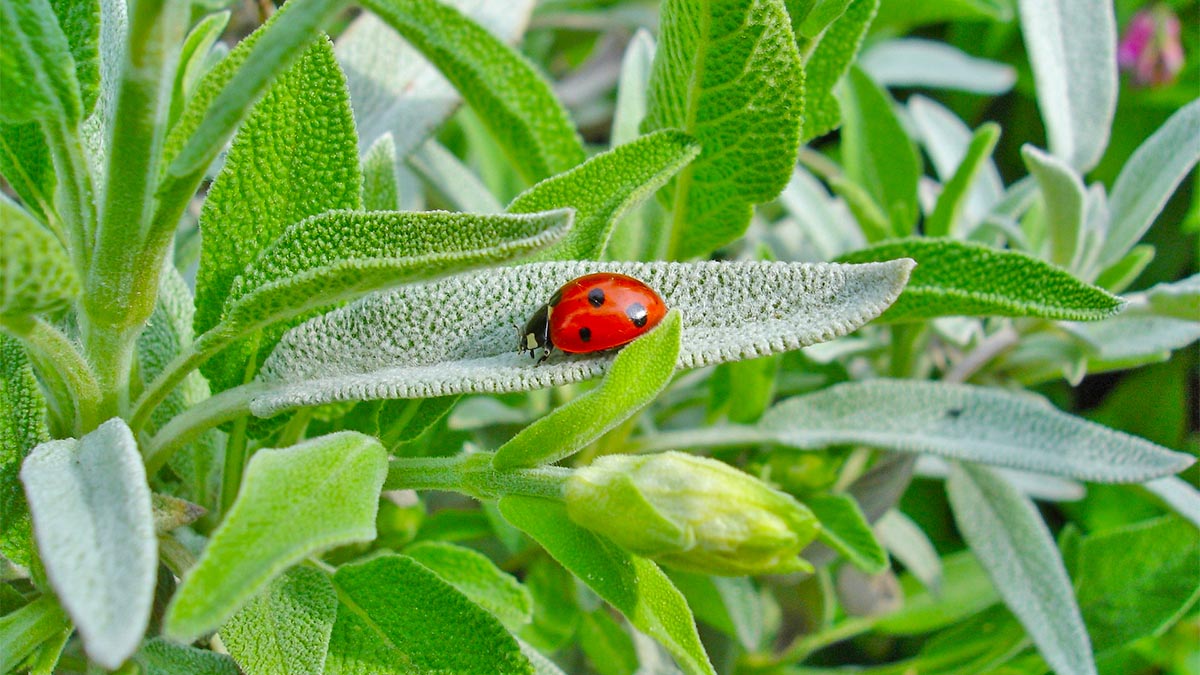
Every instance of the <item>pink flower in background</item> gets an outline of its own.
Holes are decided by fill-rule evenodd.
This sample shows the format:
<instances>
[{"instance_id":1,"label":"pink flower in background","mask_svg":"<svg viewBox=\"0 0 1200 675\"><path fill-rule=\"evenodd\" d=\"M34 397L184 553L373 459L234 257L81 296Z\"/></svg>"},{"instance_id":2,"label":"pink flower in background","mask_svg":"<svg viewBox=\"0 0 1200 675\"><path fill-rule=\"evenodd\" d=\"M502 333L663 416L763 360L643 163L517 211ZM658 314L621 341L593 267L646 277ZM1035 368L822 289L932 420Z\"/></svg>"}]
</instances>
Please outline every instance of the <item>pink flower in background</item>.
<instances>
[{"instance_id":1,"label":"pink flower in background","mask_svg":"<svg viewBox=\"0 0 1200 675\"><path fill-rule=\"evenodd\" d=\"M1180 22L1176 15L1165 5L1156 5L1137 12L1126 27L1125 33L1118 47L1118 64L1122 70L1130 73L1134 83L1140 86L1160 86L1173 83L1183 66L1184 56L1180 39Z\"/></svg>"}]
</instances>

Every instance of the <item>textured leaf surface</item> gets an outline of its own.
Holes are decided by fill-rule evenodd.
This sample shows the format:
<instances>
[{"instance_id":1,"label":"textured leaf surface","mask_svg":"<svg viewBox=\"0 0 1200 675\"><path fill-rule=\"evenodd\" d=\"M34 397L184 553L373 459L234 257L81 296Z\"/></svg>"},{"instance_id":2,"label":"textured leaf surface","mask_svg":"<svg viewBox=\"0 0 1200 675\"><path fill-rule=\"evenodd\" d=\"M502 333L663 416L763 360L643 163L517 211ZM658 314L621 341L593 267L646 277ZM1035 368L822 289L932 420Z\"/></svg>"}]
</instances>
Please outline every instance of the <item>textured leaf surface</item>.
<instances>
[{"instance_id":1,"label":"textured leaf surface","mask_svg":"<svg viewBox=\"0 0 1200 675\"><path fill-rule=\"evenodd\" d=\"M407 547L403 553L428 568L476 604L484 608L509 629L515 631L532 619L532 599L528 590L509 574L501 570L486 556L474 550L444 542L426 541Z\"/></svg>"},{"instance_id":2,"label":"textured leaf surface","mask_svg":"<svg viewBox=\"0 0 1200 675\"><path fill-rule=\"evenodd\" d=\"M32 450L21 471L42 563L59 599L78 629L89 657L107 668L115 669L137 649L148 624L154 591L158 556L149 488L136 441L125 422L115 417L81 439L50 440Z\"/></svg>"},{"instance_id":3,"label":"textured leaf surface","mask_svg":"<svg viewBox=\"0 0 1200 675\"><path fill-rule=\"evenodd\" d=\"M499 142L524 178L534 181L568 170L586 159L583 147L566 112L549 87L527 60L456 9L433 0L402 2L398 0L368 0L365 5L398 32L436 66L475 110Z\"/></svg>"},{"instance_id":4,"label":"textured leaf surface","mask_svg":"<svg viewBox=\"0 0 1200 675\"><path fill-rule=\"evenodd\" d=\"M273 675L279 673L318 673L322 672L337 611L337 596L332 584L324 572L308 567L294 567L273 581L220 629L220 640L247 675Z\"/></svg>"},{"instance_id":5,"label":"textured leaf surface","mask_svg":"<svg viewBox=\"0 0 1200 675\"><path fill-rule=\"evenodd\" d=\"M356 138L344 81L326 38L316 41L290 69L280 75L240 129L227 156L223 170L211 188L200 216L203 246L196 284L195 333L201 334L218 324L235 279L252 260L292 224L332 209L357 209L360 204L361 179ZM246 348L232 349L206 363L203 370L217 392L241 383L245 372Z\"/></svg>"},{"instance_id":6,"label":"textured leaf surface","mask_svg":"<svg viewBox=\"0 0 1200 675\"><path fill-rule=\"evenodd\" d=\"M714 671L699 639L691 612L684 598L660 569L651 562L621 549L611 542L573 523L561 503L545 499L509 495L502 498L498 504L505 519L534 538L559 562L626 617L635 627L655 639L667 649L686 673L712 675Z\"/></svg>"},{"instance_id":7,"label":"textured leaf surface","mask_svg":"<svg viewBox=\"0 0 1200 675\"><path fill-rule=\"evenodd\" d=\"M313 439L289 448L259 450L249 462L238 497L194 568L186 575L168 609L165 624L167 634L186 641L218 627L281 572L305 556L339 544L373 539L378 496L386 471L386 453L376 440L350 431Z\"/></svg>"},{"instance_id":8,"label":"textured leaf surface","mask_svg":"<svg viewBox=\"0 0 1200 675\"><path fill-rule=\"evenodd\" d=\"M146 675L240 675L237 665L229 656L217 653L210 650L175 644L157 637L145 643L132 659L140 668L140 672Z\"/></svg>"},{"instance_id":9,"label":"textured leaf surface","mask_svg":"<svg viewBox=\"0 0 1200 675\"><path fill-rule=\"evenodd\" d=\"M912 321L944 316L1027 316L1084 321L1095 320L1113 316L1124 304L1122 300L1097 287L1086 284L1064 271L1020 252L1000 250L981 245L945 239L912 238L885 243L845 255L840 260L844 262L861 262L911 257L918 263L903 294L880 319L887 321Z\"/></svg>"},{"instance_id":10,"label":"textured leaf surface","mask_svg":"<svg viewBox=\"0 0 1200 675\"><path fill-rule=\"evenodd\" d=\"M975 386L904 380L874 380L840 384L816 393L784 400L769 411L759 425L780 443L806 449L839 444L860 444L899 452L922 453L1096 482L1138 482L1175 473L1194 463L1192 457L1056 410L1040 397Z\"/></svg>"},{"instance_id":11,"label":"textured leaf surface","mask_svg":"<svg viewBox=\"0 0 1200 675\"><path fill-rule=\"evenodd\" d=\"M506 209L511 213L525 213L570 207L576 210L576 222L570 233L560 242L540 254L537 258L547 260L598 259L604 250L618 219L624 212L642 202L696 156L700 149L688 136L676 131L667 130L650 134L595 157L568 172L544 180L517 197Z\"/></svg>"},{"instance_id":12,"label":"textured leaf surface","mask_svg":"<svg viewBox=\"0 0 1200 675\"><path fill-rule=\"evenodd\" d=\"M822 526L818 534L819 540L837 551L851 563L869 574L878 573L888 568L887 553L876 539L866 518L852 497L838 494L810 495L803 501L816 515Z\"/></svg>"},{"instance_id":13,"label":"textured leaf surface","mask_svg":"<svg viewBox=\"0 0 1200 675\"><path fill-rule=\"evenodd\" d=\"M695 138L702 148L701 153L663 193L673 208L670 255L681 259L705 254L738 238L748 227L753 205L773 199L789 181L799 143L804 76L787 13L781 0L728 0L710 3L669 0L662 6L659 42L652 71L644 130L679 129Z\"/></svg>"},{"instance_id":14,"label":"textured leaf surface","mask_svg":"<svg viewBox=\"0 0 1200 675\"><path fill-rule=\"evenodd\" d=\"M0 333L0 554L17 564L28 567L31 563L31 525L27 502L19 477L22 462L32 449L49 438L45 420L46 406L31 366L20 344L7 334Z\"/></svg>"},{"instance_id":15,"label":"textured leaf surface","mask_svg":"<svg viewBox=\"0 0 1200 675\"><path fill-rule=\"evenodd\" d=\"M52 205L56 178L50 154L38 123L30 122L16 125L0 123L0 173L26 208L42 222L46 222L46 209Z\"/></svg>"},{"instance_id":16,"label":"textured leaf surface","mask_svg":"<svg viewBox=\"0 0 1200 675\"><path fill-rule=\"evenodd\" d=\"M57 238L6 196L0 194L0 240L4 241L4 255L0 267L0 317L22 317L53 310L71 301L80 293L81 284L65 250Z\"/></svg>"},{"instance_id":17,"label":"textured leaf surface","mask_svg":"<svg viewBox=\"0 0 1200 675\"><path fill-rule=\"evenodd\" d=\"M689 368L795 349L846 334L877 315L896 297L908 277L912 262L902 260L866 266L789 263L623 263L571 262L531 264L473 273L376 294L293 328L265 364L262 376L271 389L252 401L253 413L264 417L291 407L336 401L427 397L470 392L485 393L526 390L590 379L603 373L612 362L613 355L560 355L537 367L517 353L513 325L525 322L563 283L586 273L609 271L633 275L657 290L668 307L681 310L683 324L678 367Z\"/></svg>"},{"instance_id":18,"label":"textured leaf surface","mask_svg":"<svg viewBox=\"0 0 1200 675\"><path fill-rule=\"evenodd\" d=\"M432 571L407 556L385 555L363 562L341 566L332 578L340 603L325 667L328 675L364 675L376 673L504 673L533 675L533 668L515 640L492 615L472 602Z\"/></svg>"},{"instance_id":19,"label":"textured leaf surface","mask_svg":"<svg viewBox=\"0 0 1200 675\"><path fill-rule=\"evenodd\" d=\"M652 402L668 383L675 370L680 348L681 321L678 311L672 310L654 330L621 350L615 358L600 385L526 427L498 450L492 464L499 469L527 467L556 462L582 449Z\"/></svg>"},{"instance_id":20,"label":"textured leaf surface","mask_svg":"<svg viewBox=\"0 0 1200 675\"><path fill-rule=\"evenodd\" d=\"M366 211L393 211L401 209L400 200L400 177L394 140L390 132L379 137L364 154L362 161L363 185L362 205Z\"/></svg>"},{"instance_id":21,"label":"textured leaf surface","mask_svg":"<svg viewBox=\"0 0 1200 675\"><path fill-rule=\"evenodd\" d=\"M48 0L8 0L0 4L0 43L5 47L0 53L0 89L5 93L0 99L0 120L12 124L33 121L52 123L60 120L73 128L81 119L81 94L68 41Z\"/></svg>"},{"instance_id":22,"label":"textured leaf surface","mask_svg":"<svg viewBox=\"0 0 1200 675\"><path fill-rule=\"evenodd\" d=\"M1052 154L1081 171L1089 170L1098 162L1106 147L1116 106L1118 85L1116 52L1117 38L1112 5L1068 0L1019 0L1018 5L1023 37L1035 80L1038 102Z\"/></svg>"},{"instance_id":23,"label":"textured leaf surface","mask_svg":"<svg viewBox=\"0 0 1200 675\"><path fill-rule=\"evenodd\" d=\"M805 63L806 74L802 142L807 142L832 131L840 126L842 113L837 100L833 95L834 88L844 75L855 58L879 5L879 0L852 0L842 15L829 26Z\"/></svg>"},{"instance_id":24,"label":"textured leaf surface","mask_svg":"<svg viewBox=\"0 0 1200 675\"><path fill-rule=\"evenodd\" d=\"M1089 639L1067 574L1052 535L1032 502L988 468L966 464L952 466L947 488L956 523L972 550L992 579L994 586L1009 608L1019 619L1045 659L1058 674L1094 674L1096 670Z\"/></svg>"},{"instance_id":25,"label":"textured leaf surface","mask_svg":"<svg viewBox=\"0 0 1200 675\"><path fill-rule=\"evenodd\" d=\"M100 22L100 3L96 0L51 0L51 5L57 17L59 26L65 36L75 69L75 77L79 90L82 113L85 117L90 113L97 100L100 81L99 42Z\"/></svg>"},{"instance_id":26,"label":"textured leaf surface","mask_svg":"<svg viewBox=\"0 0 1200 675\"><path fill-rule=\"evenodd\" d=\"M55 634L70 626L66 616L52 595L44 595L30 603L0 616L0 644L4 645L4 649L0 651L0 673L13 673L22 662Z\"/></svg>"}]
</instances>

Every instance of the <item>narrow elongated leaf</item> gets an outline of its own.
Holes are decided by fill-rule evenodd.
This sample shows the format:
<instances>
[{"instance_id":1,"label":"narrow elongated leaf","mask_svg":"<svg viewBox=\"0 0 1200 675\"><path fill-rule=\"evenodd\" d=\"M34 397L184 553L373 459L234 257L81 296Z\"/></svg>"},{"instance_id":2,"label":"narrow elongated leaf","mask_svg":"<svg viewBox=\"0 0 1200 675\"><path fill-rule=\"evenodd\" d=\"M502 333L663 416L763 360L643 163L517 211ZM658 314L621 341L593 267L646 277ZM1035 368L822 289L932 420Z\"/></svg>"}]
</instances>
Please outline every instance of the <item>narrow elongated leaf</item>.
<instances>
[{"instance_id":1,"label":"narrow elongated leaf","mask_svg":"<svg viewBox=\"0 0 1200 675\"><path fill-rule=\"evenodd\" d=\"M5 47L0 53L0 89L4 94L0 99L0 121L12 124L34 121L52 124L63 123L72 128L80 122L82 110L80 89L69 44L49 0L6 0L0 4L0 43Z\"/></svg>"},{"instance_id":2,"label":"narrow elongated leaf","mask_svg":"<svg viewBox=\"0 0 1200 675\"><path fill-rule=\"evenodd\" d=\"M943 185L950 183L963 165L974 137L985 125L973 132L955 113L936 101L916 94L908 99L906 107L916 135ZM976 179L969 189L965 212L972 227L981 220L992 213L1005 194L1005 188L994 162L985 157L976 175ZM1027 180L1029 201L1034 195L1032 180ZM1017 218L1020 213L1005 213L1006 217ZM925 230L928 235L930 226L926 223Z\"/></svg>"},{"instance_id":3,"label":"narrow elongated leaf","mask_svg":"<svg viewBox=\"0 0 1200 675\"><path fill-rule=\"evenodd\" d=\"M1180 515L1191 522L1200 529L1200 492L1191 484L1177 477L1172 476L1144 483L1143 487L1160 498Z\"/></svg>"},{"instance_id":4,"label":"narrow elongated leaf","mask_svg":"<svg viewBox=\"0 0 1200 675\"><path fill-rule=\"evenodd\" d=\"M32 449L49 438L45 420L46 406L31 366L20 344L7 334L0 333L0 554L17 564L28 567L32 560L32 546L30 517L25 495L19 479L21 464Z\"/></svg>"},{"instance_id":5,"label":"narrow elongated leaf","mask_svg":"<svg viewBox=\"0 0 1200 675\"><path fill-rule=\"evenodd\" d=\"M165 633L181 640L190 640L221 625L283 570L302 558L335 545L374 538L379 493L386 471L386 453L375 439L348 431L313 439L289 448L259 450L249 462L237 499L194 568L185 577L166 612Z\"/></svg>"},{"instance_id":6,"label":"narrow elongated leaf","mask_svg":"<svg viewBox=\"0 0 1200 675\"><path fill-rule=\"evenodd\" d=\"M39 551L52 587L78 629L89 657L107 668L115 669L137 649L148 624L155 583L158 552L155 535L150 492L136 441L124 421L115 417L81 439L50 440L33 449L21 470Z\"/></svg>"},{"instance_id":7,"label":"narrow elongated leaf","mask_svg":"<svg viewBox=\"0 0 1200 675\"><path fill-rule=\"evenodd\" d=\"M1183 348L1200 338L1200 321L1141 315L1131 313L1096 322L1061 324L1063 328L1083 342L1088 358L1097 366L1107 363L1129 367L1143 363L1165 360L1172 351Z\"/></svg>"},{"instance_id":8,"label":"narrow elongated leaf","mask_svg":"<svg viewBox=\"0 0 1200 675\"><path fill-rule=\"evenodd\" d=\"M905 38L885 41L871 46L860 58L859 65L870 75L872 80L884 87L918 87L964 91L982 94L998 95L1009 91L1017 81L1016 70L1009 65L972 56L945 42L916 38Z\"/></svg>"},{"instance_id":9,"label":"narrow elongated leaf","mask_svg":"<svg viewBox=\"0 0 1200 675\"><path fill-rule=\"evenodd\" d=\"M944 183L943 190L930 217L924 223L924 234L928 237L939 237L956 235L964 232L963 217L974 184L988 162L1000 135L1000 127L990 122L979 127L973 135L961 161L950 179Z\"/></svg>"},{"instance_id":10,"label":"narrow elongated leaf","mask_svg":"<svg viewBox=\"0 0 1200 675\"><path fill-rule=\"evenodd\" d=\"M475 213L500 213L504 208L471 168L435 139L429 139L407 157L407 167L418 176L433 190L445 199L454 210ZM503 169L497 169L497 173L508 173Z\"/></svg>"},{"instance_id":11,"label":"narrow elongated leaf","mask_svg":"<svg viewBox=\"0 0 1200 675\"><path fill-rule=\"evenodd\" d=\"M1096 673L1089 639L1067 574L1053 538L1033 503L987 468L968 464L956 464L951 469L947 490L959 529L991 578L1000 596L1021 622L1047 662L1060 675Z\"/></svg>"},{"instance_id":12,"label":"narrow elongated leaf","mask_svg":"<svg viewBox=\"0 0 1200 675\"><path fill-rule=\"evenodd\" d=\"M86 116L90 114L98 96L100 80L99 50L98 46L100 26L100 5L98 0L49 0L68 45L75 70L75 77L79 90L82 116Z\"/></svg>"},{"instance_id":13,"label":"narrow elongated leaf","mask_svg":"<svg viewBox=\"0 0 1200 675\"><path fill-rule=\"evenodd\" d=\"M879 0L852 0L842 15L830 25L805 61L806 74L802 142L806 142L835 130L842 123L842 113L837 100L833 95L834 88L845 74L858 53L859 49L879 6Z\"/></svg>"},{"instance_id":14,"label":"narrow elongated leaf","mask_svg":"<svg viewBox=\"0 0 1200 675\"><path fill-rule=\"evenodd\" d=\"M480 116L525 179L532 182L570 169L585 159L583 147L567 114L546 83L527 60L456 9L433 0L368 0L364 4L394 29L436 66Z\"/></svg>"},{"instance_id":15,"label":"narrow elongated leaf","mask_svg":"<svg viewBox=\"0 0 1200 675\"><path fill-rule=\"evenodd\" d=\"M819 540L837 551L852 564L869 574L876 574L888 568L887 553L876 539L867 520L855 501L850 496L835 494L809 495L803 502L814 512L822 524L818 534Z\"/></svg>"},{"instance_id":16,"label":"narrow elongated leaf","mask_svg":"<svg viewBox=\"0 0 1200 675\"><path fill-rule=\"evenodd\" d=\"M869 321L893 301L907 279L913 263L901 260L865 266L789 263L615 263L581 262L541 263L490 270L376 294L312 320L290 332L265 364L261 377L271 388L252 401L253 414L267 416L292 407L343 400L440 396L472 392L520 391L584 380L602 374L612 362L612 354L558 356L537 367L517 353L514 324L523 323L564 283L584 274L602 271L625 273L645 281L659 293L668 307L681 310L682 338L677 367L695 367L795 349L842 335Z\"/></svg>"},{"instance_id":17,"label":"narrow elongated leaf","mask_svg":"<svg viewBox=\"0 0 1200 675\"><path fill-rule=\"evenodd\" d=\"M4 256L0 264L0 316L15 319L53 310L71 301L80 293L81 285L65 249L56 237L6 196L0 194L0 239L5 242Z\"/></svg>"},{"instance_id":18,"label":"narrow elongated leaf","mask_svg":"<svg viewBox=\"0 0 1200 675\"><path fill-rule=\"evenodd\" d=\"M1159 316L1163 316L1195 321L1200 319L1200 274L1196 274L1175 283L1161 283L1147 290L1144 296L1154 314Z\"/></svg>"},{"instance_id":19,"label":"narrow elongated leaf","mask_svg":"<svg viewBox=\"0 0 1200 675\"><path fill-rule=\"evenodd\" d=\"M35 121L22 124L10 124L0 123L0 172L27 209L42 222L47 222L47 212L52 211L53 197L56 180L52 159L39 125Z\"/></svg>"},{"instance_id":20,"label":"narrow elongated leaf","mask_svg":"<svg viewBox=\"0 0 1200 675\"><path fill-rule=\"evenodd\" d=\"M363 185L362 206L368 211L394 211L400 209L400 187L395 142L390 132L382 135L370 147L363 156Z\"/></svg>"},{"instance_id":21,"label":"narrow elongated leaf","mask_svg":"<svg viewBox=\"0 0 1200 675\"><path fill-rule=\"evenodd\" d=\"M0 652L0 672L8 673L14 672L19 665L42 644L69 625L68 619L52 595L44 595L15 610L0 616L0 642L4 647Z\"/></svg>"},{"instance_id":22,"label":"narrow elongated leaf","mask_svg":"<svg viewBox=\"0 0 1200 675\"><path fill-rule=\"evenodd\" d=\"M121 0L99 0L99 69L100 75L98 96L91 114L82 124L80 132L96 187L106 184L108 159L118 94L120 90L121 74L124 65L128 31L128 4Z\"/></svg>"},{"instance_id":23,"label":"narrow elongated leaf","mask_svg":"<svg viewBox=\"0 0 1200 675\"><path fill-rule=\"evenodd\" d=\"M621 549L611 542L573 523L560 502L545 499L510 495L500 499L499 508L505 519L531 536L557 560L621 613L636 627L662 644L687 674L715 674L699 639L691 612L683 597L661 570L651 562Z\"/></svg>"},{"instance_id":24,"label":"narrow elongated leaf","mask_svg":"<svg viewBox=\"0 0 1200 675\"><path fill-rule=\"evenodd\" d=\"M922 453L1096 482L1138 482L1178 472L1193 463L1192 457L1061 412L1033 394L1021 395L984 387L904 380L873 380L840 384L821 391L783 401L767 412L759 426L780 443L806 449L839 444L859 444L901 452Z\"/></svg>"},{"instance_id":25,"label":"narrow elongated leaf","mask_svg":"<svg viewBox=\"0 0 1200 675\"><path fill-rule=\"evenodd\" d=\"M981 245L945 239L914 238L885 243L842 256L843 262L861 262L892 259L903 256L913 258L918 264L904 293L881 318L886 321L912 321L944 316L1033 316L1045 318L1091 321L1113 316L1122 308L1123 301L1100 288L1084 283L1066 272L1021 252L1000 250Z\"/></svg>"},{"instance_id":26,"label":"narrow elongated leaf","mask_svg":"<svg viewBox=\"0 0 1200 675\"><path fill-rule=\"evenodd\" d=\"M526 427L497 451L492 464L498 469L520 468L555 462L571 455L585 447L649 404L668 383L675 370L680 348L681 321L678 310L672 310L657 328L620 351L599 386Z\"/></svg>"},{"instance_id":27,"label":"narrow elongated leaf","mask_svg":"<svg viewBox=\"0 0 1200 675\"><path fill-rule=\"evenodd\" d=\"M907 572L917 579L928 590L934 593L941 592L943 573L943 563L930 539L920 527L901 511L894 509L889 511L874 524L875 531L881 544L903 565Z\"/></svg>"},{"instance_id":28,"label":"narrow elongated leaf","mask_svg":"<svg viewBox=\"0 0 1200 675\"><path fill-rule=\"evenodd\" d=\"M753 205L773 199L788 182L798 149L802 110L804 75L783 0L730 0L719 4L668 0L661 10L659 42L650 81L651 88L643 131L676 128L694 137L703 151L662 194L672 210L670 257L683 259L705 254L739 238L749 225Z\"/></svg>"},{"instance_id":29,"label":"narrow elongated leaf","mask_svg":"<svg viewBox=\"0 0 1200 675\"><path fill-rule=\"evenodd\" d=\"M1068 269L1075 269L1075 263L1082 251L1085 201L1085 192L1081 177L1068 164L1057 158L1043 153L1033 146L1025 145L1022 149L1022 157L1031 174L1037 181L1045 208L1045 226L1048 230L1049 260L1059 266Z\"/></svg>"},{"instance_id":30,"label":"narrow elongated leaf","mask_svg":"<svg viewBox=\"0 0 1200 675\"><path fill-rule=\"evenodd\" d=\"M629 209L639 204L664 184L699 153L700 149L688 136L676 131L667 130L650 134L595 157L568 172L544 180L513 200L507 210L511 213L528 213L568 207L576 209L576 224L562 241L536 256L544 260L599 259L620 216Z\"/></svg>"},{"instance_id":31,"label":"narrow elongated leaf","mask_svg":"<svg viewBox=\"0 0 1200 675\"><path fill-rule=\"evenodd\" d=\"M145 675L239 675L237 664L227 655L216 653L210 650L175 644L158 637L145 643L132 659L140 668L139 672Z\"/></svg>"},{"instance_id":32,"label":"narrow elongated leaf","mask_svg":"<svg viewBox=\"0 0 1200 675\"><path fill-rule=\"evenodd\" d=\"M307 567L295 567L273 581L227 622L220 630L221 641L247 675L271 675L279 673L322 673L337 612L337 595L328 577L321 571Z\"/></svg>"},{"instance_id":33,"label":"narrow elongated leaf","mask_svg":"<svg viewBox=\"0 0 1200 675\"><path fill-rule=\"evenodd\" d=\"M1117 39L1113 5L1067 0L1018 0L1022 33L1036 85L1038 104L1047 133L1051 153L1081 172L1093 168L1106 149L1116 104L1118 86L1116 50Z\"/></svg>"},{"instance_id":34,"label":"narrow elongated leaf","mask_svg":"<svg viewBox=\"0 0 1200 675\"><path fill-rule=\"evenodd\" d=\"M181 49L172 95L170 118L173 124L177 120L200 78L204 75L206 66L211 64L211 49L228 26L231 13L228 10L207 15L190 30Z\"/></svg>"},{"instance_id":35,"label":"narrow elongated leaf","mask_svg":"<svg viewBox=\"0 0 1200 675\"><path fill-rule=\"evenodd\" d=\"M363 673L413 673L417 672L534 674L533 668L515 640L492 615L472 602L432 571L408 556L385 555L363 562L341 566L332 578L340 602L325 668L327 675L347 675Z\"/></svg>"},{"instance_id":36,"label":"narrow elongated leaf","mask_svg":"<svg viewBox=\"0 0 1200 675\"><path fill-rule=\"evenodd\" d=\"M407 547L403 553L428 568L476 604L484 608L509 629L513 631L530 622L532 617L532 599L528 590L509 574L501 570L486 556L474 550L444 542L426 541Z\"/></svg>"}]
</instances>

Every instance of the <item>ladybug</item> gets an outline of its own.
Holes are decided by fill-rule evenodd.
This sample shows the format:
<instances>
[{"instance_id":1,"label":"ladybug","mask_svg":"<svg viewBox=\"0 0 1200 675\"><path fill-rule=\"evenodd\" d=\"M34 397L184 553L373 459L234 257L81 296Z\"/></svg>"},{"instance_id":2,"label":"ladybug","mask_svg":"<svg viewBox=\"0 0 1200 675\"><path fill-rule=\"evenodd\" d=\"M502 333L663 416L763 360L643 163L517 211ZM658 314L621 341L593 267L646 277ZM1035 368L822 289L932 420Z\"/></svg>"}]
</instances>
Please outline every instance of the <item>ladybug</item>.
<instances>
[{"instance_id":1,"label":"ladybug","mask_svg":"<svg viewBox=\"0 0 1200 675\"><path fill-rule=\"evenodd\" d=\"M567 353L591 353L623 346L651 329L661 321L667 310L660 296L650 287L636 278L614 273L594 273L574 279L560 288L547 303L538 309L519 333L518 353L529 352L532 358L539 348L543 352L536 364L544 362L555 348Z\"/></svg>"}]
</instances>

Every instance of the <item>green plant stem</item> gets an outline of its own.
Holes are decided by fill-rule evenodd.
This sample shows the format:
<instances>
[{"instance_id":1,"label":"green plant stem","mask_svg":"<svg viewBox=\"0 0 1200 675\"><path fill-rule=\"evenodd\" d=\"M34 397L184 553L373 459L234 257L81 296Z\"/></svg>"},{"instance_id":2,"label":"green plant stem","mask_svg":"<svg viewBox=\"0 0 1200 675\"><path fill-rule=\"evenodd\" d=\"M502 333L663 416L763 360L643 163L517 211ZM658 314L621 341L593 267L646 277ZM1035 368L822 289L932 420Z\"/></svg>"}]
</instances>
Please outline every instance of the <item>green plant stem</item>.
<instances>
[{"instance_id":1,"label":"green plant stem","mask_svg":"<svg viewBox=\"0 0 1200 675\"><path fill-rule=\"evenodd\" d=\"M62 124L47 123L41 126L52 154L55 171L59 178L55 211L65 227L65 232L58 232L59 236L63 237L74 266L83 279L89 266L92 252L92 237L96 219L93 187L90 174L78 134L78 129Z\"/></svg>"},{"instance_id":2,"label":"green plant stem","mask_svg":"<svg viewBox=\"0 0 1200 675\"><path fill-rule=\"evenodd\" d=\"M226 444L220 492L220 514L226 514L231 509L239 491L240 485L248 456L248 438L247 434L248 420L245 416L235 421Z\"/></svg>"},{"instance_id":3,"label":"green plant stem","mask_svg":"<svg viewBox=\"0 0 1200 675\"><path fill-rule=\"evenodd\" d=\"M206 345L202 351L197 351L197 346L207 342L203 339L214 331L210 331L187 347L165 366L157 378L147 386L132 407L132 414L130 418L130 426L135 432L141 430L147 424L154 410L189 373L197 368L205 361L217 353L227 342L210 346Z\"/></svg>"},{"instance_id":4,"label":"green plant stem","mask_svg":"<svg viewBox=\"0 0 1200 675\"><path fill-rule=\"evenodd\" d=\"M5 321L4 327L14 332L26 348L38 370L44 374L51 385L49 391L54 406L62 412L74 410L74 433L82 433L95 427L104 419L96 418L101 410L101 391L91 367L84 359L71 341L59 330L40 317L20 322ZM65 391L59 386L54 386L56 381L66 387Z\"/></svg>"},{"instance_id":5,"label":"green plant stem","mask_svg":"<svg viewBox=\"0 0 1200 675\"><path fill-rule=\"evenodd\" d=\"M813 653L836 643L864 634L873 628L876 620L872 617L852 617L827 629L801 637L793 642L781 652L770 659L771 665L794 664L801 662Z\"/></svg>"},{"instance_id":6,"label":"green plant stem","mask_svg":"<svg viewBox=\"0 0 1200 675\"><path fill-rule=\"evenodd\" d=\"M572 471L563 467L549 466L498 471L492 467L493 453L473 453L447 458L398 458L390 460L388 475L383 489L441 490L459 492L483 500L511 494L561 499L563 484Z\"/></svg>"},{"instance_id":7,"label":"green plant stem","mask_svg":"<svg viewBox=\"0 0 1200 675\"><path fill-rule=\"evenodd\" d=\"M891 351L889 367L890 376L896 378L908 378L913 376L916 366L917 346L924 332L924 327L920 324L901 324L891 325Z\"/></svg>"},{"instance_id":8,"label":"green plant stem","mask_svg":"<svg viewBox=\"0 0 1200 675\"><path fill-rule=\"evenodd\" d=\"M144 455L147 474L152 476L160 470L175 451L193 440L205 431L227 421L248 415L250 402L253 396L267 388L259 383L252 383L229 389L202 401L173 418L146 444Z\"/></svg>"},{"instance_id":9,"label":"green plant stem","mask_svg":"<svg viewBox=\"0 0 1200 675\"><path fill-rule=\"evenodd\" d=\"M999 355L1016 345L1020 339L1021 335L1011 324L1007 324L997 332L984 339L970 352L953 366L943 377L943 381L959 383L966 382L984 367Z\"/></svg>"},{"instance_id":10,"label":"green plant stem","mask_svg":"<svg viewBox=\"0 0 1200 675\"><path fill-rule=\"evenodd\" d=\"M717 448L772 443L777 441L772 435L751 426L742 426L728 425L680 431L664 432L640 437L626 443L625 451L629 453L645 453L673 449L686 449Z\"/></svg>"}]
</instances>

